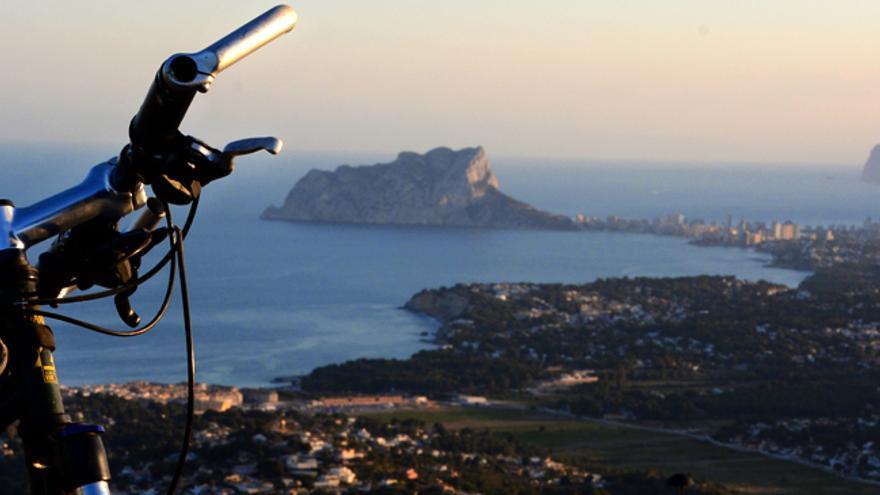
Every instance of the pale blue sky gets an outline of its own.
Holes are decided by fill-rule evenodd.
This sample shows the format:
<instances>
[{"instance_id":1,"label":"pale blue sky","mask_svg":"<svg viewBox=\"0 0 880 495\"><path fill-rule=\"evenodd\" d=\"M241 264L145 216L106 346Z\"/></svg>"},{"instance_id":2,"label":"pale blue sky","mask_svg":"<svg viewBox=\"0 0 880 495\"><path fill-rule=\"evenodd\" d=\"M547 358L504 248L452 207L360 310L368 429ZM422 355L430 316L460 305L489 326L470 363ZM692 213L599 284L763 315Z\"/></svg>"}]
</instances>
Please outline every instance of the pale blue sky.
<instances>
[{"instance_id":1,"label":"pale blue sky","mask_svg":"<svg viewBox=\"0 0 880 495\"><path fill-rule=\"evenodd\" d=\"M278 133L291 149L385 152L483 144L492 154L561 157L858 164L880 137L880 2L847 0L681 1L546 0L541 2L482 0L304 0L291 3L301 15L297 30L221 75L213 89L195 102L183 129L217 144L244 135ZM129 118L137 108L155 69L170 53L198 49L277 2L227 1L99 2L3 2L0 30L4 74L0 81L0 140L81 142L122 146Z\"/></svg>"}]
</instances>

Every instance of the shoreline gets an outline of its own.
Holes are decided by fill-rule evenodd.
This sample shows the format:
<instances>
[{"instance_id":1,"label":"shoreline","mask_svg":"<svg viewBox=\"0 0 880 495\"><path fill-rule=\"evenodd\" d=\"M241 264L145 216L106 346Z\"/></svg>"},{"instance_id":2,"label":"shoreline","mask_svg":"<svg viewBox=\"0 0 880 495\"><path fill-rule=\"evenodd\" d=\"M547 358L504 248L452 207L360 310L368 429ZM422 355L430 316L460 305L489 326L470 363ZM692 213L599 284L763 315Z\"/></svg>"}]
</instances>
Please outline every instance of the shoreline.
<instances>
[{"instance_id":1,"label":"shoreline","mask_svg":"<svg viewBox=\"0 0 880 495\"><path fill-rule=\"evenodd\" d=\"M443 321L435 316L407 307L410 300L422 291L432 289L437 287L426 287L410 295L407 302L394 306L394 309L406 312L425 321L426 326L421 328L415 335L425 346L406 357L386 359L408 359L417 352L438 348L447 343L438 339L438 332L442 331ZM359 358L345 359L317 366L303 373L273 376L259 383L235 384L228 382L198 382L209 386L232 387L243 389L277 389L308 375L316 369L328 366L341 364L358 359L384 358L381 356L364 356ZM578 233L604 233L656 237L681 238L675 235L644 232L582 230ZM792 268L788 266L774 264L772 260L768 262L757 257L752 257L753 261L760 262L762 267L791 271L808 275L814 273L814 270ZM142 382L136 379L121 383L102 381L66 386L70 388L83 388L99 386L120 385ZM720 248L736 248L756 254L768 254L750 247L725 245L704 245L689 241L685 243L697 247ZM403 229L416 228L460 228L444 226L389 225ZM186 381L166 381L150 380L149 383L168 386L181 384ZM612 277L600 277L589 280L577 282L576 284L588 284L594 282L599 278L633 278L629 275L620 275ZM658 279L688 277L694 275L680 275L648 276L644 278ZM335 225L356 226L359 224L331 224ZM523 281L514 283L530 284L534 282ZM493 230L521 230L519 229L489 229ZM483 283L512 283L495 281ZM793 289L798 287L781 283ZM373 226L363 225L368 228Z\"/></svg>"}]
</instances>

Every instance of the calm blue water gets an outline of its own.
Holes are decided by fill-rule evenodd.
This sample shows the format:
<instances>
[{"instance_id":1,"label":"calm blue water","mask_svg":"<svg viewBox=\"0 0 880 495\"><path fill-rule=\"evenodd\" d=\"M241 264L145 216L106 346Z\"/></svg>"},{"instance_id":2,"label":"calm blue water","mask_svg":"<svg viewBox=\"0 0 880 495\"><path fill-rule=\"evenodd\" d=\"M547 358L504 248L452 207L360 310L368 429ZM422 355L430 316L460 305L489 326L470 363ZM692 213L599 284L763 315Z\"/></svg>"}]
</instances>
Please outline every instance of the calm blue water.
<instances>
[{"instance_id":1,"label":"calm blue water","mask_svg":"<svg viewBox=\"0 0 880 495\"><path fill-rule=\"evenodd\" d=\"M294 181L312 167L329 168L341 163L371 163L391 157L302 154L289 149L282 158L242 160L232 178L209 186L204 197L200 216L187 244L200 381L245 385L264 384L273 377L305 372L316 366L363 356L404 357L425 346L418 335L435 324L397 308L419 289L473 281L584 282L607 276L724 274L796 285L805 274L765 267L766 258L746 250L689 246L681 239L626 234L489 231L462 229L375 227L300 224L258 221L259 212L270 202L280 203ZM857 182L859 167L779 167L602 163L544 163L497 159L493 165L506 192L543 208L564 213L645 217L674 212L718 220L730 215L762 220L789 219L812 223L859 223L867 216L879 217L876 206L879 188ZM176 382L185 379L182 330L177 308L152 334L130 340L100 336L60 324L54 325L59 342L57 358L61 380L68 384L146 380ZM38 152L22 147L8 147L0 156L7 176L0 193L24 205L79 179L89 165L109 155L105 150L58 148ZM120 328L110 301L74 309L73 314ZM134 303L145 319L158 302L162 281L140 289Z\"/></svg>"}]
</instances>

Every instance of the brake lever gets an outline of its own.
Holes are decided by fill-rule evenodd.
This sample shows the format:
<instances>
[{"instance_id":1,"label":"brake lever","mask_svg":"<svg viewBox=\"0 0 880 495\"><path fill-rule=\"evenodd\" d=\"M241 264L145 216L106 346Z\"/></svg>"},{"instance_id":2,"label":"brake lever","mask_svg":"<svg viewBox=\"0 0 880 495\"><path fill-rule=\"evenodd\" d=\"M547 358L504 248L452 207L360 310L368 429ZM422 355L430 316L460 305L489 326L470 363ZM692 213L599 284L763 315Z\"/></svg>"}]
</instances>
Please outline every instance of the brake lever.
<instances>
[{"instance_id":1,"label":"brake lever","mask_svg":"<svg viewBox=\"0 0 880 495\"><path fill-rule=\"evenodd\" d=\"M127 266L117 267L117 272L123 273L127 267L128 273L120 277L125 284L132 279L137 278L142 258L157 245L164 241L168 234L168 228L157 228L162 219L167 215L164 206L157 198L152 197L147 200L147 207L144 212L132 225L129 232L149 232L150 238L148 245L127 260ZM141 318L131 305L130 298L136 291L137 285L127 290L116 294L114 298L114 304L120 319L133 329L141 322Z\"/></svg>"},{"instance_id":2,"label":"brake lever","mask_svg":"<svg viewBox=\"0 0 880 495\"><path fill-rule=\"evenodd\" d=\"M282 150L283 144L282 140L278 138L269 136L270 137L259 137L247 138L231 142L224 147L223 154L231 157L249 154L263 150L267 151L271 154L276 155Z\"/></svg>"},{"instance_id":3,"label":"brake lever","mask_svg":"<svg viewBox=\"0 0 880 495\"><path fill-rule=\"evenodd\" d=\"M265 151L273 155L277 155L282 150L283 142L280 138L271 137L260 137L246 138L228 143L224 148L219 158L219 162L218 173L223 174L216 178L224 177L232 173L234 169L234 160L236 157L254 153L261 151Z\"/></svg>"}]
</instances>

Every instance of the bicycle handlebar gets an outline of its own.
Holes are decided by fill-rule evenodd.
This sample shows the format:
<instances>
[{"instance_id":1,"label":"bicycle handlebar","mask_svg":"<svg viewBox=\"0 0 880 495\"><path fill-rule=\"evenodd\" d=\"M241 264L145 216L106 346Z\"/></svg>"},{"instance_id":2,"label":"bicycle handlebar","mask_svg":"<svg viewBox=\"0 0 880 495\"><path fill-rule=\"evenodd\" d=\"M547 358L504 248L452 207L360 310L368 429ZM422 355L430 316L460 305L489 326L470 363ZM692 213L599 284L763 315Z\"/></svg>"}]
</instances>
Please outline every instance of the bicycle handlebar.
<instances>
[{"instance_id":1,"label":"bicycle handlebar","mask_svg":"<svg viewBox=\"0 0 880 495\"><path fill-rule=\"evenodd\" d=\"M136 147L148 149L170 145L179 135L178 129L196 92L206 92L219 73L273 40L293 29L297 20L296 12L289 6L279 5L262 14L199 52L176 54L168 58L161 66L140 109L131 121L129 133L132 144Z\"/></svg>"},{"instance_id":2,"label":"bicycle handlebar","mask_svg":"<svg viewBox=\"0 0 880 495\"><path fill-rule=\"evenodd\" d=\"M290 6L280 5L271 9L232 32L203 50L193 54L179 54L172 57L162 67L168 82L182 88L194 88L201 91L206 90L217 74L282 35L292 30L297 22L297 15ZM185 67L179 67L175 70L172 66L179 63L179 59L188 60ZM180 68L184 69L183 74L179 73ZM191 73L194 68L196 74Z\"/></svg>"},{"instance_id":3,"label":"bicycle handlebar","mask_svg":"<svg viewBox=\"0 0 880 495\"><path fill-rule=\"evenodd\" d=\"M182 241L195 214L202 185L232 173L234 157L262 150L275 154L282 148L278 138L256 138L234 141L220 151L177 130L196 92L206 92L218 73L295 27L296 13L288 6L277 6L201 51L190 54L175 54L162 64L141 107L129 125L130 142L117 157L95 166L80 184L27 207L16 208L11 201L0 199L0 292L4 339L12 334L9 348L0 340L1 354L15 357L0 363L0 374L9 365L13 379L9 402L4 400L3 420L20 419L22 438L29 467L31 486L35 492L109 494L110 473L98 426L73 424L64 409L53 358L54 340L42 317L52 317L106 334L121 336L141 335L155 326L167 311L176 271L180 278L187 352L187 415L180 455L168 491L173 494L180 480L189 447L194 408L195 361ZM38 304L60 302L69 290L103 286L111 290L80 296L79 302L112 296L121 320L133 328L141 321L128 300L137 288L170 261L171 267L164 302L151 322L131 332L118 332L65 316L36 310ZM168 255L143 277L137 275L141 257L166 236L170 243ZM41 254L39 270L27 260L26 249L55 235L60 236L49 250ZM135 223L131 232L119 233L118 220L149 203L149 213ZM183 231L174 224L167 203L192 205ZM153 231L164 213L167 228ZM147 199L146 184L151 185L156 198Z\"/></svg>"},{"instance_id":4,"label":"bicycle handlebar","mask_svg":"<svg viewBox=\"0 0 880 495\"><path fill-rule=\"evenodd\" d=\"M207 90L217 74L271 41L293 29L298 17L290 6L280 5L271 9L199 52L173 55L162 64L138 112L131 121L129 132L132 146L149 167L157 156L171 152L173 145L183 138L178 129L196 92ZM12 209L0 218L0 247L18 241L26 248L97 217L118 219L142 207L146 201L142 173L129 174L128 169L122 175L123 163L131 158L123 153L117 163L115 158L95 166L82 183L28 207ZM251 147L245 151L234 149L225 154L226 158L260 149ZM281 144L273 142L273 146L265 145L261 148L276 152ZM226 163L227 173L231 171L231 163ZM148 174L155 171L143 170Z\"/></svg>"}]
</instances>

